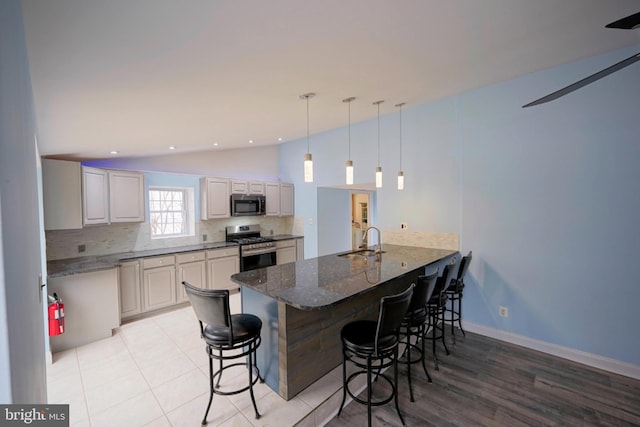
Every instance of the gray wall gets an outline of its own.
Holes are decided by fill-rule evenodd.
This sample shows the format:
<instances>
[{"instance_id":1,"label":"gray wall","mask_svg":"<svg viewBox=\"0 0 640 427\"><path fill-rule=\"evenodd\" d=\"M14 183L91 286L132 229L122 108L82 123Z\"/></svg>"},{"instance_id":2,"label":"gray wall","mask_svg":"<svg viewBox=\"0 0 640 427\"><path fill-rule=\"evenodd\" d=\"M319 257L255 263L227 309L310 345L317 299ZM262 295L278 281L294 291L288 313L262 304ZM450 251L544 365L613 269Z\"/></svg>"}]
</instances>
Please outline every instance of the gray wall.
<instances>
[{"instance_id":1,"label":"gray wall","mask_svg":"<svg viewBox=\"0 0 640 427\"><path fill-rule=\"evenodd\" d=\"M20 0L2 0L0 4L0 219L1 256L0 261L0 403L46 403L46 382L44 332L38 277L41 266L40 233L38 212L37 157L34 137L36 130Z\"/></svg>"}]
</instances>

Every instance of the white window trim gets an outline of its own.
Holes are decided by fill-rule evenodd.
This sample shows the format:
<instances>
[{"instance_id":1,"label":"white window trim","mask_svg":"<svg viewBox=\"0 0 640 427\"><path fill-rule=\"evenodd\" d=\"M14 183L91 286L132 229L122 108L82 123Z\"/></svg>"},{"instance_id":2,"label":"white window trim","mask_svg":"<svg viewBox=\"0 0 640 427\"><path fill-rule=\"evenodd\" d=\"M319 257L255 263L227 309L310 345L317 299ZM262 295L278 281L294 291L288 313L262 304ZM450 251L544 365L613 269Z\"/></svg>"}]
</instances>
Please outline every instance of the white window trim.
<instances>
[{"instance_id":1,"label":"white window trim","mask_svg":"<svg viewBox=\"0 0 640 427\"><path fill-rule=\"evenodd\" d=\"M153 235L150 222L150 236L152 240L163 239L168 239L195 236L195 208L194 189L190 187L154 186L150 186L148 189L147 198L149 209L149 221L151 221L152 210L151 208L150 191L182 191L184 200L185 228L184 233L167 235Z\"/></svg>"}]
</instances>

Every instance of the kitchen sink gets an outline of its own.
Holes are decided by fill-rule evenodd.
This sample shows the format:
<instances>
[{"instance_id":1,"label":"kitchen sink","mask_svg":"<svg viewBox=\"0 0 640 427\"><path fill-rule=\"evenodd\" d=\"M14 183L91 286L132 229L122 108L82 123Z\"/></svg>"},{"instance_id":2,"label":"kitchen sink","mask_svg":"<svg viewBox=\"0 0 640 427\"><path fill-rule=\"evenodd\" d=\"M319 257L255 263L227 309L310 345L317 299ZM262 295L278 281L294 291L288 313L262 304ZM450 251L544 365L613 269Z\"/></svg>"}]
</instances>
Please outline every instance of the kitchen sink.
<instances>
[{"instance_id":1,"label":"kitchen sink","mask_svg":"<svg viewBox=\"0 0 640 427\"><path fill-rule=\"evenodd\" d=\"M354 259L352 258L361 257L371 257L376 256L385 252L385 251L377 251L370 249L363 249L359 250L338 254L339 257L344 257Z\"/></svg>"}]
</instances>

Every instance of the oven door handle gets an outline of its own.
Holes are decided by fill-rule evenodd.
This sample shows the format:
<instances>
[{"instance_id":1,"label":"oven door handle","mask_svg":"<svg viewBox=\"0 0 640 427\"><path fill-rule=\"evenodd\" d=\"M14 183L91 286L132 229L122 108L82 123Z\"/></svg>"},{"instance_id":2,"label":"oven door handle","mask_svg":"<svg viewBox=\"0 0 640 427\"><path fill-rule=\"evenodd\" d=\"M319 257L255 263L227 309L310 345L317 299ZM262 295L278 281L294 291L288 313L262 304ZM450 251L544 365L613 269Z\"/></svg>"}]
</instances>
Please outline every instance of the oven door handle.
<instances>
[{"instance_id":1,"label":"oven door handle","mask_svg":"<svg viewBox=\"0 0 640 427\"><path fill-rule=\"evenodd\" d=\"M268 247L270 248L258 249L251 249L247 251L242 251L242 256L244 257L248 256L259 255L273 252L277 252L275 247Z\"/></svg>"}]
</instances>

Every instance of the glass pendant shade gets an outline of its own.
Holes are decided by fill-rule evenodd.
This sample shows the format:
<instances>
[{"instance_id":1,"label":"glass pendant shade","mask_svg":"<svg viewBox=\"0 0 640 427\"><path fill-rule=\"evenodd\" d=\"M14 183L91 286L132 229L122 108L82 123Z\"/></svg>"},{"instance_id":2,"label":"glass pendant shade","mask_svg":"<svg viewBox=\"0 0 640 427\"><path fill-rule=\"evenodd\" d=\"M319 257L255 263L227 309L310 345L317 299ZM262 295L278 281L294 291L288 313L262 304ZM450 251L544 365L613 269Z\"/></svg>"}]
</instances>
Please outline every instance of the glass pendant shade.
<instances>
[{"instance_id":1,"label":"glass pendant shade","mask_svg":"<svg viewBox=\"0 0 640 427\"><path fill-rule=\"evenodd\" d=\"M304 157L304 181L307 182L313 182L313 167L312 156L310 153L306 153Z\"/></svg>"},{"instance_id":2,"label":"glass pendant shade","mask_svg":"<svg viewBox=\"0 0 640 427\"><path fill-rule=\"evenodd\" d=\"M381 188L382 186L382 170L381 166L378 166L377 168L376 166L375 181L376 188Z\"/></svg>"},{"instance_id":3,"label":"glass pendant shade","mask_svg":"<svg viewBox=\"0 0 640 427\"><path fill-rule=\"evenodd\" d=\"M353 185L354 179L354 172L353 161L349 160L346 163L346 184L349 185Z\"/></svg>"},{"instance_id":4,"label":"glass pendant shade","mask_svg":"<svg viewBox=\"0 0 640 427\"><path fill-rule=\"evenodd\" d=\"M402 171L399 171L398 174L397 182L397 186L398 190L403 190L404 188L404 175Z\"/></svg>"}]
</instances>

